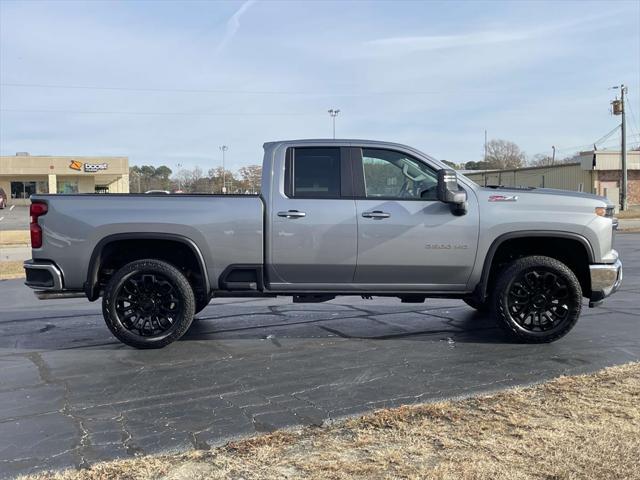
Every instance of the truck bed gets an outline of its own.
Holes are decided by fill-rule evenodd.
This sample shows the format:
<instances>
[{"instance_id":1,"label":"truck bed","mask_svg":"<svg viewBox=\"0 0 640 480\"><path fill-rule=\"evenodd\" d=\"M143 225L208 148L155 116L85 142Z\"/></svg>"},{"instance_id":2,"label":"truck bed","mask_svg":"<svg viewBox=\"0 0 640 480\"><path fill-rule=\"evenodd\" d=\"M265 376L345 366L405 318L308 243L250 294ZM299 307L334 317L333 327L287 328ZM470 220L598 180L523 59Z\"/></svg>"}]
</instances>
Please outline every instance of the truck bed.
<instances>
[{"instance_id":1,"label":"truck bed","mask_svg":"<svg viewBox=\"0 0 640 480\"><path fill-rule=\"evenodd\" d=\"M70 195L33 195L32 200L44 200L48 205L48 213L38 219L44 233L43 248L33 249L33 260L45 260L54 259L61 271L66 289L81 290L87 278L89 263L96 245L108 237L126 234L148 232L180 235L193 242L201 252L210 279L217 279L227 266L235 264L263 264L263 226L264 206L260 197L247 195L223 195L189 194L167 195L123 194L108 195L98 194Z\"/></svg>"}]
</instances>

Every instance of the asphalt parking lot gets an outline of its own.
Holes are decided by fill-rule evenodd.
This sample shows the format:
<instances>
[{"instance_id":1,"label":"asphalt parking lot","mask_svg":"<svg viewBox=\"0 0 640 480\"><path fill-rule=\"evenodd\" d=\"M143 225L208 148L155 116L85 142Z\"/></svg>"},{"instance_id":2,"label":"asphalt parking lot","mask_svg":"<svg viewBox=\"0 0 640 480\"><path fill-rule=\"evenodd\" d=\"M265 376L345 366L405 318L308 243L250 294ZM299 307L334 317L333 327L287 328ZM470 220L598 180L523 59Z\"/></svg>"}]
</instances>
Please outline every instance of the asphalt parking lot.
<instances>
[{"instance_id":1,"label":"asphalt parking lot","mask_svg":"<svg viewBox=\"0 0 640 480\"><path fill-rule=\"evenodd\" d=\"M231 439L293 425L312 425L377 408L461 396L541 381L563 374L581 373L640 359L640 234L620 234L616 242L625 264L625 280L621 290L598 309L585 309L577 326L565 339L549 345L523 345L511 343L495 328L491 320L456 300L428 300L423 304L402 304L396 299L365 300L349 296L324 304L292 304L288 299L255 299L213 300L183 340L159 351L137 351L115 342L102 321L99 304L79 299L40 301L18 280L0 281L0 477L41 470L86 465L103 459L214 446Z\"/></svg>"},{"instance_id":2,"label":"asphalt parking lot","mask_svg":"<svg viewBox=\"0 0 640 480\"><path fill-rule=\"evenodd\" d=\"M0 230L29 230L29 207L23 206L9 206L4 209L0 210Z\"/></svg>"}]
</instances>

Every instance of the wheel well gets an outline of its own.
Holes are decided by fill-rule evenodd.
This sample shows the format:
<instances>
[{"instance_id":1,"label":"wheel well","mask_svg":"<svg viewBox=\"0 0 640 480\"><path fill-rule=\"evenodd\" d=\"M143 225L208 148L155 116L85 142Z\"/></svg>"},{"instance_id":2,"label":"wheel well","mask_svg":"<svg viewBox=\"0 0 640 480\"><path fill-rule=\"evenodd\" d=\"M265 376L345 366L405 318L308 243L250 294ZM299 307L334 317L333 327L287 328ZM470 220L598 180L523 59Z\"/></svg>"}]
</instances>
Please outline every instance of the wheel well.
<instances>
[{"instance_id":1,"label":"wheel well","mask_svg":"<svg viewBox=\"0 0 640 480\"><path fill-rule=\"evenodd\" d=\"M88 298L93 299L98 297L113 274L126 264L136 260L150 258L167 262L181 271L188 280L192 287L196 296L209 294L206 274L202 260L192 246L182 241L169 239L137 239L114 240L107 243L94 255L88 280L91 294Z\"/></svg>"},{"instance_id":2,"label":"wheel well","mask_svg":"<svg viewBox=\"0 0 640 480\"><path fill-rule=\"evenodd\" d=\"M493 256L482 294L486 296L487 292L491 290L501 270L515 259L532 255L541 255L557 259L566 265L574 272L580 283L584 295L589 296L591 289L589 268L590 258L586 247L577 239L558 237L537 237L533 236L507 239L499 245Z\"/></svg>"}]
</instances>

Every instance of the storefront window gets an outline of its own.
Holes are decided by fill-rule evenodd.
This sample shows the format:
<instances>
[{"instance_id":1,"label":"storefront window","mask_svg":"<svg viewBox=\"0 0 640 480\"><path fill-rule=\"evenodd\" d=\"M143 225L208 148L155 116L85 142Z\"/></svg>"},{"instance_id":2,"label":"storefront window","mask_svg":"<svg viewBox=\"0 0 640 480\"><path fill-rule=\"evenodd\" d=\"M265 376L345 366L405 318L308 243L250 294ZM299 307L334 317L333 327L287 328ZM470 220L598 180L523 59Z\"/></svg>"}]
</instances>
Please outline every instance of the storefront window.
<instances>
[{"instance_id":1,"label":"storefront window","mask_svg":"<svg viewBox=\"0 0 640 480\"><path fill-rule=\"evenodd\" d=\"M28 199L31 195L36 193L36 182L11 182L11 198L16 199Z\"/></svg>"},{"instance_id":2,"label":"storefront window","mask_svg":"<svg viewBox=\"0 0 640 480\"><path fill-rule=\"evenodd\" d=\"M57 193L62 194L69 194L78 193L78 180L65 180L63 181L57 181Z\"/></svg>"}]
</instances>

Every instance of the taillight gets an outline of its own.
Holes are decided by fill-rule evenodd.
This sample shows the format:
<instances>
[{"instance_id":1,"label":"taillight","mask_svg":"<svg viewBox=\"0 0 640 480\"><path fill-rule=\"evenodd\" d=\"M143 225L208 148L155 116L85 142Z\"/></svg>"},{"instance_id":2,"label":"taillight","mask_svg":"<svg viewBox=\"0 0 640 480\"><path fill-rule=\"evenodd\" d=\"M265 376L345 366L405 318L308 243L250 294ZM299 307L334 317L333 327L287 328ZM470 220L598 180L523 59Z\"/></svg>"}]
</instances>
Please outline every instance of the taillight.
<instances>
[{"instance_id":1,"label":"taillight","mask_svg":"<svg viewBox=\"0 0 640 480\"><path fill-rule=\"evenodd\" d=\"M43 203L32 203L30 207L30 230L31 242L32 248L38 248L42 247L42 230L38 222L39 217L46 214L48 210L47 204Z\"/></svg>"}]
</instances>

